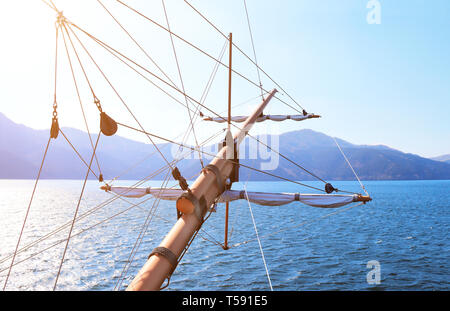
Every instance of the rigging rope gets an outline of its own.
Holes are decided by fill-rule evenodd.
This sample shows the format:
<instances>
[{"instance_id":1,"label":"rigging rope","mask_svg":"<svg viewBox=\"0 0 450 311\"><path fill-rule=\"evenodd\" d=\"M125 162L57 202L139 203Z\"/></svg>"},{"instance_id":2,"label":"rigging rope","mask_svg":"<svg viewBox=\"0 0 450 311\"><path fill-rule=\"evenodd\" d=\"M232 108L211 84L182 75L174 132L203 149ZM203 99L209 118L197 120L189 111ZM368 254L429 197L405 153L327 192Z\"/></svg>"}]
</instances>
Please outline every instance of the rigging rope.
<instances>
[{"instance_id":1,"label":"rigging rope","mask_svg":"<svg viewBox=\"0 0 450 311\"><path fill-rule=\"evenodd\" d=\"M118 20L106 7L100 0L97 0L99 3L114 20L128 36L138 47L146 56L172 84L174 87L178 87L176 85L172 80L150 56L143 48L135 39L124 27ZM189 107L188 101L189 99L185 96L184 95L186 102L186 107L188 111L188 113L190 117L191 123L193 123L190 115L191 111ZM196 139L194 130L193 125L192 127L186 134L186 140L187 138L187 134L188 136L192 130L193 130L195 139ZM199 107L197 106L196 110L194 113L195 116L197 116L197 112ZM200 156L200 162L203 168L203 162ZM171 38L171 39L173 43L172 36L170 34ZM181 77L181 72L180 74L180 79ZM184 85L183 87L183 92L184 90Z\"/></svg>"},{"instance_id":2,"label":"rigging rope","mask_svg":"<svg viewBox=\"0 0 450 311\"><path fill-rule=\"evenodd\" d=\"M32 247L56 234L69 226L71 222L69 222L64 225L58 228L38 239L26 245L16 252L18 254L27 250ZM118 198L123 199L120 195L114 195L113 197L101 203L95 207L83 214L78 217L76 221L79 221L90 215L109 204L110 204ZM145 182L160 174L163 171L169 167L167 165L163 167L152 173L140 181L131 186L129 190L125 191L124 194L125 194L129 191L131 191ZM215 138L218 134L217 132L216 134L207 139L202 144L207 144L210 140ZM0 264L13 257L13 254L0 260ZM175 164L181 160L174 160L172 164ZM184 156L188 156L193 153L191 151ZM59 242L66 241L63 240ZM0 272L5 271L1 270ZM19 262L23 262L23 260Z\"/></svg>"},{"instance_id":3,"label":"rigging rope","mask_svg":"<svg viewBox=\"0 0 450 311\"><path fill-rule=\"evenodd\" d=\"M36 181L35 182L30 200L27 209L25 216L19 236L15 249L11 262L6 278L4 283L3 290L3 292L6 288L11 271L14 264L15 259L18 252L18 249L28 217L35 192L42 170L46 157L49 146L50 145L51 137L49 137L45 150L44 154L39 170Z\"/></svg>"},{"instance_id":4,"label":"rigging rope","mask_svg":"<svg viewBox=\"0 0 450 311\"><path fill-rule=\"evenodd\" d=\"M157 198L154 202L153 206L150 210L134 245L122 271L116 284L113 290L118 290L122 285L123 282L127 276L128 271L132 264L144 237L144 236L147 231L151 221L155 214L155 213L161 199L158 195ZM170 176L168 172L159 191L160 194L166 186L169 180L168 177Z\"/></svg>"},{"instance_id":5,"label":"rigging rope","mask_svg":"<svg viewBox=\"0 0 450 311\"><path fill-rule=\"evenodd\" d=\"M119 289L122 285L123 282L127 275L128 271L134 260L136 254L140 246L144 236L153 217L155 213L161 199L157 197L154 201L152 206L148 213L143 225L142 225L141 229L129 256L120 275L116 284L114 290ZM162 189L167 185L170 176L170 172L168 171L162 184L159 194L161 194Z\"/></svg>"},{"instance_id":6,"label":"rigging rope","mask_svg":"<svg viewBox=\"0 0 450 311\"><path fill-rule=\"evenodd\" d=\"M129 269L131 266L142 242L145 234L147 231L151 221L155 215L158 206L162 198L159 196L168 183L170 174L168 172L158 193L157 198L154 203L147 216L147 218L142 227L141 231L129 256L122 272L113 290L119 290L122 285L123 281L126 279ZM170 276L169 275L168 282L166 288L169 284L170 280ZM181 260L182 256L178 259L178 263ZM200 174L195 174L198 175Z\"/></svg>"},{"instance_id":7,"label":"rigging rope","mask_svg":"<svg viewBox=\"0 0 450 311\"><path fill-rule=\"evenodd\" d=\"M115 0L129 9L157 26L162 29L170 33L175 37L192 47L206 56L217 62L221 65L228 69L230 67L215 58L205 51L188 41L176 34L170 31L165 27L155 21L147 16L143 14L126 4L119 0ZM233 69L230 70L237 75L260 89L262 87L242 74ZM302 112L287 103L278 97L274 96L276 98L281 102L297 112L302 113ZM73 25L78 28L78 27L72 23L71 24ZM82 32L84 30L79 28ZM267 92L264 88L263 90ZM283 89L280 87L279 85L280 89Z\"/></svg>"},{"instance_id":8,"label":"rigging rope","mask_svg":"<svg viewBox=\"0 0 450 311\"><path fill-rule=\"evenodd\" d=\"M65 256L74 226L75 221L78 220L77 216L80 204L85 188L88 176L91 171L93 174L91 167L94 157L96 159L99 171L101 176L100 167L96 155L96 150L99 142L100 134L98 135L96 143L94 148L92 141L87 124L87 123L77 85L69 53L64 34L64 31L62 34L72 74L80 103L81 108L85 122L88 132L89 137L93 148L93 152L88 168L84 182L82 190L75 213L73 218L68 237L67 237L64 251L59 268L58 272L53 289L55 290L64 260ZM81 42L70 26L70 24L87 34L87 33L74 24L70 23L68 26L71 31L75 36L80 44L82 45L86 52L102 74L116 94L121 100L130 113L141 128L140 132L146 134L154 146L164 159L166 162L168 167L172 169L171 164L164 156L153 141L150 136L154 136L145 131L139 122L123 100L122 99L108 79ZM177 64L179 74L182 85L182 91L176 88L176 86L171 86L174 88L185 96L186 105L188 109L188 112L190 117L192 130L194 133L195 140L194 122L190 114L188 99L193 101L185 92L178 61L175 50L174 43L172 37L174 35L170 30L169 22L167 17L167 13L165 12L168 26L168 30L170 34L173 48ZM11 269L14 264L14 259L17 253L20 240L23 231L30 207L31 203L41 171L47 152L51 138L57 138L55 137L50 137L45 151L44 157L42 161L38 176L35 185L25 219L16 248L7 278L5 282L4 288L6 287L6 283L10 273ZM271 290L273 290L271 283L269 274L265 260L264 255L252 211L247 192L245 185L244 187L252 218L260 248L264 263ZM136 241L137 247L133 255L130 263L126 270L124 278L126 277L126 274L142 241L143 237L150 223L150 220L146 226L144 223L144 226L141 230L144 234ZM367 193L359 178L340 147L335 139L335 141L344 157L358 180L363 190ZM58 11L59 15L58 20L64 28L72 44L72 47L75 49L65 24L65 18L59 19L64 16ZM252 38L252 42L255 59L255 63L258 70L258 76L260 84L261 96L263 96L263 90L259 73L259 67L256 62L256 55L253 42L253 36ZM55 92L54 111L56 112L57 103L56 102L56 61L55 64ZM154 210L152 216L156 213L156 209L159 203L160 200L161 199L155 201L151 211ZM246 4L244 0L250 34L252 37L248 14ZM192 149L191 147L191 152L196 150L200 153L200 149L196 139L196 142L196 148ZM94 37L92 37L88 34L95 41L102 46L105 47L103 43ZM258 171L267 174L267 172L262 171L240 164L244 167ZM53 7L49 5L46 1L42 1L57 11L55 6L51 0L50 1ZM305 170L305 171L324 182L326 182L310 172ZM64 134L63 135L75 151L76 150ZM322 191L323 190L303 184L301 185L316 189ZM117 52L117 51L106 45L106 46L114 51L124 57L123 55ZM99 106L99 102L94 101L97 105L101 112L101 107ZM278 178L285 179L278 176L268 173L268 174ZM215 60L217 61L216 65L222 64L220 60ZM204 106L200 103L196 108L196 112L200 106ZM163 183L167 184L168 180L167 176ZM86 164L86 163L78 153L77 153L82 161ZM298 165L287 158L283 157L296 165ZM155 76L163 82L167 84L167 82ZM300 183L286 179L285 180L293 182L300 184ZM162 0L164 8L164 12L165 10L164 1ZM91 87L91 91L93 91L88 79L89 86ZM189 247L193 240L193 238L188 246ZM57 39L58 37L58 27L57 29ZM133 63L142 68L142 67L138 65L132 61ZM123 4L121 1L117 0L118 2ZM77 54L78 62L80 60ZM96 99L94 92L93 94L95 99ZM265 146L272 150L269 146ZM278 155L283 156L279 152ZM124 279L120 283L121 286ZM197 231L194 237L199 232ZM257 138L256 140L261 143ZM83 68L83 72L86 74ZM300 166L300 168L305 169ZM194 116L197 117L197 114ZM158 201L158 203L154 204Z\"/></svg>"},{"instance_id":9,"label":"rigging rope","mask_svg":"<svg viewBox=\"0 0 450 311\"><path fill-rule=\"evenodd\" d=\"M80 159L85 165L86 167L90 169L91 173L98 179L100 177L95 174L95 173L89 166L87 162L86 162L78 151L73 145L61 129L59 129L59 133L60 132L71 147Z\"/></svg>"},{"instance_id":10,"label":"rigging rope","mask_svg":"<svg viewBox=\"0 0 450 311\"><path fill-rule=\"evenodd\" d=\"M170 32L169 35L175 60L180 81L183 93L186 94L185 88L182 76L179 62L174 43L172 34ZM190 126L192 127L192 131L197 148L198 146L198 142L194 127L193 120L193 119L190 112L189 106L189 102L187 97L186 95L184 96L188 114L190 121ZM170 31L170 25L166 8L164 0L161 0L167 25L167 27ZM199 152L199 157L200 163L202 168L204 168L204 164L201 156ZM187 128L186 135L189 131L189 127Z\"/></svg>"},{"instance_id":11,"label":"rigging rope","mask_svg":"<svg viewBox=\"0 0 450 311\"><path fill-rule=\"evenodd\" d=\"M362 189L366 194L367 195L369 195L361 181L359 177L353 168L348 159L344 153L340 146L334 136L333 139L341 153L346 161L353 172L353 173L357 179Z\"/></svg>"},{"instance_id":12,"label":"rigging rope","mask_svg":"<svg viewBox=\"0 0 450 311\"><path fill-rule=\"evenodd\" d=\"M115 56L118 57L115 53L116 53L130 61L134 64L147 72L162 82L171 87L182 94L200 105L212 113L219 117L223 118L215 112L194 99L183 92L162 79L142 66L138 64L124 55L90 34L71 22L67 22L69 23L84 33ZM290 162L303 170L309 174L320 180L326 184L326 181L325 181L319 177L288 158L277 151L274 150L269 146L263 143L256 138L249 134L247 135L254 139L258 142L262 144L271 150L275 152ZM70 27L69 28L89 55L86 49L79 39ZM122 101L125 106L133 116L134 116L127 106L123 101L120 96L116 90L116 93ZM155 84L133 68L130 67L154 85L157 86ZM233 126L239 129L239 127L233 124ZM215 60L219 63L222 63L218 60ZM125 63L122 59L118 58L123 62ZM108 82L109 81L103 73ZM166 91L165 93L170 96ZM148 138L153 142L150 137ZM113 53L111 51L111 50L115 52ZM137 121L135 117L133 118ZM138 122L139 126L141 124Z\"/></svg>"},{"instance_id":13,"label":"rigging rope","mask_svg":"<svg viewBox=\"0 0 450 311\"><path fill-rule=\"evenodd\" d=\"M362 205L365 203L361 202L354 205L348 207L344 209L340 209L334 212L325 215L314 219L310 221L306 221L294 226L288 227L286 227L277 231L261 236L260 238L265 238L291 229L308 225L322 219L328 218L329 217L349 210ZM236 247L244 245L249 243L250 242L255 240L256 239L251 239L246 241L234 244L232 247Z\"/></svg>"},{"instance_id":14,"label":"rigging rope","mask_svg":"<svg viewBox=\"0 0 450 311\"><path fill-rule=\"evenodd\" d=\"M128 201L122 198L121 199L131 205L125 209L97 223L79 231L78 233L72 234L72 238L73 238L89 230L110 220L136 207L138 207L153 198L154 197L150 197L136 204L128 202ZM15 261L14 265L24 262L50 249L66 241L68 239L62 239L51 245L25 258L20 261ZM0 269L0 273L6 271L7 269L8 268L1 270Z\"/></svg>"},{"instance_id":15,"label":"rigging rope","mask_svg":"<svg viewBox=\"0 0 450 311\"><path fill-rule=\"evenodd\" d=\"M46 158L50 143L52 138L56 139L58 135L59 128L57 114L57 84L58 52L58 39L60 24L56 23L55 26L56 30L55 41L55 56L54 79L54 97L52 119L52 124L50 132L50 136L47 143L38 173L33 189L32 193L26 212L25 216L19 236L7 275L4 282L3 291L5 290L8 282L9 278L18 250L25 227L27 221L38 182L40 178L43 166ZM58 22L61 15L59 13L58 18ZM50 3L54 6L52 2Z\"/></svg>"},{"instance_id":16,"label":"rigging rope","mask_svg":"<svg viewBox=\"0 0 450 311\"><path fill-rule=\"evenodd\" d=\"M45 240L56 234L61 231L70 226L71 222L70 221L65 224L45 235L21 248L17 253L23 252ZM104 207L121 197L121 195L114 195L113 197L99 204L95 207L86 212L78 217L76 221L79 221L94 213ZM138 187L150 179L156 176L168 167L166 166L151 174L142 180L138 182L131 186L129 190L123 193L125 194L137 187ZM14 255L10 255L0 260L1 264Z\"/></svg>"},{"instance_id":17,"label":"rigging rope","mask_svg":"<svg viewBox=\"0 0 450 311\"><path fill-rule=\"evenodd\" d=\"M198 104L218 117L224 120L226 119L221 116L211 109L207 107L203 104L194 99L185 93L174 87L144 67L138 64L121 53L111 47L105 43L91 35L76 25L72 23L70 24L75 27L84 33L91 38L108 51L117 57L116 53L123 57L134 64L150 74L155 77L162 82L171 87L182 94ZM275 150L266 144L262 143L259 139L249 134L246 134L250 137L279 155L293 164L307 173L321 181L326 184L326 181L310 171L306 169L297 163L293 161L286 156ZM236 129L242 130L238 125L232 124ZM138 73L145 78L144 76L134 69ZM111 51L111 50L115 52L113 53ZM147 80L151 82L148 78Z\"/></svg>"},{"instance_id":18,"label":"rigging rope","mask_svg":"<svg viewBox=\"0 0 450 311\"><path fill-rule=\"evenodd\" d=\"M258 241L259 246L262 258L266 272L266 273L271 291L273 291L273 289L269 273L263 250L261 242L259 236L255 220L253 214L246 187L246 185L244 185L244 189L250 212L253 224L255 231L256 237Z\"/></svg>"},{"instance_id":19,"label":"rigging rope","mask_svg":"<svg viewBox=\"0 0 450 311\"><path fill-rule=\"evenodd\" d=\"M77 205L69 232L67 240L61 260L58 271L55 281L53 289L54 291L56 288L57 284L61 271L61 270L65 257L69 242L70 242L71 235L76 219L84 192L87 181L91 168L92 163L95 155L98 144L100 138L101 132L99 132L95 145L92 155L90 160L89 167L86 174L81 192Z\"/></svg>"},{"instance_id":20,"label":"rigging rope","mask_svg":"<svg viewBox=\"0 0 450 311\"><path fill-rule=\"evenodd\" d=\"M224 245L216 239L210 234L204 230L203 229L201 234L200 232L200 237L206 241L207 241L222 248L223 250ZM203 236L202 233L206 234L209 238L209 239Z\"/></svg>"},{"instance_id":21,"label":"rigging rope","mask_svg":"<svg viewBox=\"0 0 450 311\"><path fill-rule=\"evenodd\" d=\"M216 76L217 71L219 66L220 65L216 62L211 73L208 81L204 89L201 97L199 101L200 103L204 104L211 88L213 82ZM201 104L197 105L194 114L194 124L197 121L198 117L199 117L203 116L200 110L200 105ZM225 52L226 48L228 42L226 41L219 56L219 60L221 60ZM194 125L193 125L190 127L188 127L187 135L190 135L190 132L194 130ZM185 141L187 140L183 139L183 143L187 142ZM199 157L202 158L200 154L199 152Z\"/></svg>"},{"instance_id":22,"label":"rigging rope","mask_svg":"<svg viewBox=\"0 0 450 311\"><path fill-rule=\"evenodd\" d=\"M301 183L300 182L283 177L274 174L245 165L229 159L230 162L241 166L270 176L287 181L303 186L323 192L326 192L322 189L305 184ZM181 144L169 139L162 137L158 135L152 134L148 132L145 132L146 135L152 136L161 140L169 142L183 147L189 149L194 150L197 148L189 146L188 146ZM138 129L122 123L118 122L116 123L119 125L136 131L140 132L143 130ZM209 153L205 151L201 150L201 153L204 154L214 157L217 155L210 153Z\"/></svg>"},{"instance_id":23,"label":"rigging rope","mask_svg":"<svg viewBox=\"0 0 450 311\"><path fill-rule=\"evenodd\" d=\"M66 228L72 223L70 221L64 225L56 229L35 241L28 244L18 251L17 253L20 253L30 248L47 239ZM114 195L113 197L100 204L83 214L78 217L75 221L79 221L90 215L109 204L110 204L117 199L122 197L120 195ZM165 166L144 179L138 182L134 185L128 190L123 193L124 194L128 193L128 192L133 190L135 187L139 187L141 185L145 182L161 173L161 172L169 167ZM6 257L0 261L1 264L6 260L12 257L12 255ZM68 240L66 238L60 242Z\"/></svg>"},{"instance_id":24,"label":"rigging rope","mask_svg":"<svg viewBox=\"0 0 450 311\"><path fill-rule=\"evenodd\" d=\"M111 82L96 62L92 56L87 50L86 48L75 33L71 28L69 25L69 28L79 43L83 48L96 67L100 72L112 89L122 103L136 122L143 131L145 131L143 127L136 117L125 102ZM169 161L167 159L161 152L154 142L151 138L152 137L147 136L155 148L167 164L173 169L170 165Z\"/></svg>"},{"instance_id":25,"label":"rigging rope","mask_svg":"<svg viewBox=\"0 0 450 311\"><path fill-rule=\"evenodd\" d=\"M208 81L205 88L199 101L200 103L204 104L208 95L212 85L215 78L220 64L219 62L215 62L214 65L213 69L211 73ZM221 62L222 60L229 42L229 41L230 40L226 39L217 59Z\"/></svg>"},{"instance_id":26,"label":"rigging rope","mask_svg":"<svg viewBox=\"0 0 450 311\"><path fill-rule=\"evenodd\" d=\"M119 57L110 51L111 50L130 61L134 64L147 72L158 79L162 82L171 87L193 101L197 103L212 113L222 118L222 117L201 103L195 100L189 96L185 93L173 86L145 68L130 59L124 55L90 34L73 23L66 20L65 21L72 25L84 33L103 47L108 51L117 57ZM275 152L282 157L298 167L307 173L321 181L326 184L327 182L313 173L288 158L284 155L277 151L272 149L271 147L266 144L262 143L261 141L249 134L248 136L255 140L259 143L270 149L270 150ZM133 116L134 116L127 106L123 101L117 92L116 93L122 101L125 106ZM220 61L212 57L217 63L224 65ZM80 41L79 39L70 27L69 28L76 37ZM158 24L156 24L166 30L168 30L162 26ZM86 49L83 44L80 42L80 43L86 51ZM145 132L139 122L138 123L143 131ZM239 129L239 127L233 124L233 126ZM177 37L179 37L171 32L170 33ZM149 81L155 85L154 83L147 79ZM125 61L118 58L123 62ZM150 137L148 137L152 142L153 143ZM136 11L140 15L142 14ZM133 68L136 72L138 71ZM151 21L155 23L152 19ZM133 118L137 121L135 117ZM169 162L166 160L167 164ZM117 0L118 2L122 1ZM122 3L123 5L128 6ZM164 157L164 156L160 153Z\"/></svg>"},{"instance_id":27,"label":"rigging rope","mask_svg":"<svg viewBox=\"0 0 450 311\"><path fill-rule=\"evenodd\" d=\"M154 152L148 155L143 159L130 166L118 175L112 179L111 179L109 183L111 183L124 175L129 172L143 162L148 159L153 155L154 155L156 151L154 151ZM201 143L201 145L204 145L208 143L212 140L214 139L220 134L224 132L224 130L222 129L211 136ZM184 159L187 155L181 155L180 157L179 155L180 160ZM180 133L175 139L176 139L184 133ZM168 146L168 145L161 147L161 150Z\"/></svg>"},{"instance_id":28,"label":"rigging rope","mask_svg":"<svg viewBox=\"0 0 450 311\"><path fill-rule=\"evenodd\" d=\"M143 48L135 39L124 27L118 20L106 7L100 0L97 1L113 19L130 38L147 57L161 72L172 84L175 87L177 87L175 83L172 80L150 56ZM176 54L175 47L173 42L172 35L170 35L172 43L174 53L177 65L179 75L182 85L183 93L185 93L184 84L182 78L177 56ZM189 107L189 99L185 96L186 107L188 112L191 123L193 123L191 114L191 110ZM164 2L163 0L163 6L168 26L169 28L169 24ZM197 139L193 125L192 126L192 130L197 146L198 144ZM203 162L200 156L200 163L203 168ZM190 131L185 134L189 135Z\"/></svg>"},{"instance_id":29,"label":"rigging rope","mask_svg":"<svg viewBox=\"0 0 450 311\"><path fill-rule=\"evenodd\" d=\"M177 265L180 262L187 252L192 244L194 240L200 231L200 230L204 223L208 220L212 213L212 209L211 209L206 217L195 232L186 246L183 250L177 261ZM167 279L167 284L159 290L161 290L166 288L169 286L170 282L171 275L169 275Z\"/></svg>"},{"instance_id":30,"label":"rigging rope","mask_svg":"<svg viewBox=\"0 0 450 311\"><path fill-rule=\"evenodd\" d=\"M251 41L254 57L254 62L256 66L257 72L257 74L261 90L261 96L262 100L264 100L263 89L260 74L260 70L258 65L257 62L256 52L254 42L251 26L249 16L247 7L246 0L243 1L246 14L247 22L250 35Z\"/></svg>"},{"instance_id":31,"label":"rigging rope","mask_svg":"<svg viewBox=\"0 0 450 311\"><path fill-rule=\"evenodd\" d=\"M63 25L64 28L66 32L73 51L76 56L79 65L82 70L83 74L93 96L93 100L100 112L102 111L102 109L100 105L97 102L98 99L94 91L90 81L88 77L84 67L82 63L78 53L73 42L71 37L67 29L66 25Z\"/></svg>"},{"instance_id":32,"label":"rigging rope","mask_svg":"<svg viewBox=\"0 0 450 311\"><path fill-rule=\"evenodd\" d=\"M221 117L217 113L205 106L200 102L196 101L185 93L174 87L153 73L148 70L109 46L98 39L94 37L73 23L69 22L72 25L87 35L108 51L117 57L119 57L110 51L111 50L130 61L134 64L152 75L164 83L168 85L185 96L189 98L198 104L219 117ZM304 171L314 177L326 184L327 182L315 174L306 169L279 152L273 149L269 145L265 144L255 137L249 134L247 135L255 140L288 161ZM79 39L70 27L69 28L76 37L80 41ZM233 124L233 126L239 129L239 127ZM138 72L134 68L130 67L131 68ZM142 132L146 133L144 129ZM118 58L122 61L124 60ZM141 74L141 76L146 77ZM151 82L148 78L147 80ZM149 137L152 142L151 138Z\"/></svg>"},{"instance_id":33,"label":"rigging rope","mask_svg":"<svg viewBox=\"0 0 450 311\"><path fill-rule=\"evenodd\" d=\"M173 86L177 86L176 85L168 75L162 69L154 60L149 54L135 39L129 32L118 20L106 7L100 0L97 0L97 1L113 19L119 26L127 35L146 56L157 68L172 84Z\"/></svg>"},{"instance_id":34,"label":"rigging rope","mask_svg":"<svg viewBox=\"0 0 450 311\"><path fill-rule=\"evenodd\" d=\"M40 0L52 9L55 10L56 10L56 7L53 6L55 5L53 5L48 2L44 0Z\"/></svg>"},{"instance_id":35,"label":"rigging rope","mask_svg":"<svg viewBox=\"0 0 450 311\"><path fill-rule=\"evenodd\" d=\"M89 139L92 149L94 149L94 146L89 128L86 117L81 98L79 90L74 71L70 55L68 49L64 33L62 30L62 36L66 52L67 58L69 63L72 76L77 95L85 125L88 135ZM98 159L96 154L95 153L95 158L96 162L99 172L99 176L102 176L102 173ZM98 178L99 178L95 173L94 175ZM66 139L67 141L67 137L65 137Z\"/></svg>"},{"instance_id":36,"label":"rigging rope","mask_svg":"<svg viewBox=\"0 0 450 311\"><path fill-rule=\"evenodd\" d=\"M73 25L80 30L86 34L99 44L106 49L111 53L110 49L133 63L144 70L157 78L164 83L174 88L174 87L169 84L153 73L131 60L127 57L122 54L101 41L89 34L77 26L71 23ZM258 139L249 134L247 135L259 143L270 149L270 150L275 152L282 157L303 170L307 173L316 178L320 180L326 184L326 181L316 175L288 158L284 155L277 151L272 149L271 147L263 143ZM217 113L192 98L185 93L175 88L176 90L197 103L206 109L219 117L221 117ZM142 77L147 78L141 74L137 71L134 68L130 67L140 74ZM233 124L233 126L239 129L239 127ZM69 28L73 33L73 31L69 26ZM150 82L155 85L154 83L147 79ZM117 57L119 56L112 53ZM145 133L145 130L142 131ZM78 37L77 38L79 41Z\"/></svg>"},{"instance_id":37,"label":"rigging rope","mask_svg":"<svg viewBox=\"0 0 450 311\"><path fill-rule=\"evenodd\" d=\"M293 98L269 75L257 64L256 59L256 55L255 57L255 61L250 58L241 48L234 43L233 42L233 46L251 62L268 78L285 94L301 109L305 109ZM198 10L191 4L186 0L183 1L189 6L211 26L219 33L224 37L226 38L227 36ZM298 112L300 112L300 111L289 105L280 99L276 97L274 97ZM260 88L264 90L261 85ZM116 0L116 1L120 2L122 1Z\"/></svg>"}]
</instances>

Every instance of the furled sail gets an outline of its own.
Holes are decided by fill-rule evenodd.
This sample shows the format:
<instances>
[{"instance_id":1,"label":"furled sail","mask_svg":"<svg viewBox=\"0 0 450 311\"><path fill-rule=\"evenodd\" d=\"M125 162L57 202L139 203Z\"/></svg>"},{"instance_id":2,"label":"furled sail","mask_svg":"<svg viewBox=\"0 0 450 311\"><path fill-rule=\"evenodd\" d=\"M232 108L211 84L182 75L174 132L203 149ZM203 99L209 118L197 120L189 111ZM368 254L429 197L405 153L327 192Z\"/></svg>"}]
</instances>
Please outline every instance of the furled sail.
<instances>
[{"instance_id":1,"label":"furled sail","mask_svg":"<svg viewBox=\"0 0 450 311\"><path fill-rule=\"evenodd\" d=\"M150 194L157 198L165 200L170 200L174 201L178 199L180 195L184 192L182 189L158 188L144 188L122 187L102 186L101 189L103 190L112 192L116 194L124 197L135 198L139 198L144 196Z\"/></svg>"},{"instance_id":2,"label":"furled sail","mask_svg":"<svg viewBox=\"0 0 450 311\"><path fill-rule=\"evenodd\" d=\"M310 206L324 208L337 208L355 202L367 201L365 197L358 194L349 195L333 194L311 194L289 193L276 193L254 192L248 192L245 195L245 191L227 190L219 197L219 203L229 202L241 199L247 199L251 202L259 205L268 206L279 206L298 201ZM138 198L150 194L157 198L164 200L177 200L184 191L181 189L159 188L137 188L119 187L103 186L102 189L126 197Z\"/></svg>"},{"instance_id":3,"label":"furled sail","mask_svg":"<svg viewBox=\"0 0 450 311\"><path fill-rule=\"evenodd\" d=\"M295 121L300 121L313 118L317 118L321 117L319 115L311 114L308 114L304 115L263 115L257 118L256 122L262 122L266 120L278 121L290 120L288 119ZM202 120L207 121L211 121L215 122L220 123L228 122L228 117L206 117ZM234 116L230 118L232 122L242 123L243 122L249 117L247 116Z\"/></svg>"},{"instance_id":4,"label":"furled sail","mask_svg":"<svg viewBox=\"0 0 450 311\"><path fill-rule=\"evenodd\" d=\"M254 192L247 192L247 194L243 191L230 190L224 192L221 196L221 201L232 201L242 199L247 199L251 202L259 205L270 206L279 206L291 203L295 201L298 201L311 206L325 208L335 208L343 206L353 202L359 201L359 194L351 195L329 194L310 194L288 193L276 193Z\"/></svg>"}]
</instances>

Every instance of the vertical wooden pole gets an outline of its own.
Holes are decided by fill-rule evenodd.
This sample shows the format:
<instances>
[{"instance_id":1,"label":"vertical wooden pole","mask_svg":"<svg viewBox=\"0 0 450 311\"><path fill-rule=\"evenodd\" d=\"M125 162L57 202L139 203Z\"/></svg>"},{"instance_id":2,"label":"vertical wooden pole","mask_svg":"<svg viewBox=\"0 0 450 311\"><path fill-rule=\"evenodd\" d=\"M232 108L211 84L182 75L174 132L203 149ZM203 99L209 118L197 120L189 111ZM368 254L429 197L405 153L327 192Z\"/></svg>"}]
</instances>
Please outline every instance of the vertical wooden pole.
<instances>
[{"instance_id":1,"label":"vertical wooden pole","mask_svg":"<svg viewBox=\"0 0 450 311\"><path fill-rule=\"evenodd\" d=\"M225 231L224 244L223 248L224 250L228 250L229 249L228 244L228 222L229 214L229 202L226 202L225 222Z\"/></svg>"},{"instance_id":2,"label":"vertical wooden pole","mask_svg":"<svg viewBox=\"0 0 450 311\"><path fill-rule=\"evenodd\" d=\"M231 115L231 91L232 71L232 33L230 33L229 36L229 79L228 98L228 131L230 131Z\"/></svg>"},{"instance_id":3,"label":"vertical wooden pole","mask_svg":"<svg viewBox=\"0 0 450 311\"><path fill-rule=\"evenodd\" d=\"M232 45L233 47L232 38L232 33L230 33L229 36L229 78L228 99L228 131L230 131L231 119L231 93L232 71ZM224 245L223 247L226 251L228 248L228 229L229 207L229 202L226 202L225 224L225 230Z\"/></svg>"}]
</instances>

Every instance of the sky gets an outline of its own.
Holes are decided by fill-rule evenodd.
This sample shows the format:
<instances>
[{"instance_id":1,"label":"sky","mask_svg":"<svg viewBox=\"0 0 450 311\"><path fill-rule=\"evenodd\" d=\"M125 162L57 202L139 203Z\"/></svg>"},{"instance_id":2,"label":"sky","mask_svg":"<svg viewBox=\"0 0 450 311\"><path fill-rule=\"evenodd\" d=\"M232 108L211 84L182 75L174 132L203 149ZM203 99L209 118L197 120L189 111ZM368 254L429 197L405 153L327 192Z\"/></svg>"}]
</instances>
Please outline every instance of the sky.
<instances>
[{"instance_id":1,"label":"sky","mask_svg":"<svg viewBox=\"0 0 450 311\"><path fill-rule=\"evenodd\" d=\"M368 17L373 11L369 0L247 0L247 4L258 63L293 99L309 112L320 114L322 118L300 122L288 121L281 123L265 122L255 126L254 133L279 133L308 128L358 144L383 144L402 151L428 157L450 154L450 2L446 0L379 0L380 8L379 23L368 23ZM54 89L55 33L56 13L39 0L5 2L0 11L0 111L15 122L37 129L50 128ZM80 58L104 110L117 121L136 126L127 106L147 131L170 138L176 137L188 128L189 117L186 109L110 55L80 32L76 33L119 93L119 99L79 45ZM160 76L165 77L107 13L97 0L54 0L55 4L69 20ZM115 0L100 0L175 84L181 86L169 34L126 8ZM181 0L164 0L171 30L217 58L226 40ZM226 34L233 32L233 41L253 59L253 53L243 0L191 0L192 4ZM57 94L59 123L61 127L73 127L85 130L85 126L61 35L59 36ZM199 100L216 63L174 37L175 48L186 93ZM232 96L233 114L249 114L260 101L258 88L235 74L232 81ZM99 116L88 87L69 44L69 49L88 125L93 132L99 131ZM226 113L228 87L227 70L221 66L204 105L217 112ZM123 1L166 27L166 21L161 0L129 0ZM239 51L233 49L233 69L259 84L256 68ZM224 126L202 122L196 128L198 139L207 138ZM297 113L280 101L273 100L265 112L273 114ZM185 97L148 74L148 78L183 103ZM121 128L118 135L146 142L147 138ZM272 81L263 75L261 83L267 91L276 87ZM280 98L297 108L295 103L278 88ZM223 62L228 63L228 52L223 55Z\"/></svg>"}]
</instances>

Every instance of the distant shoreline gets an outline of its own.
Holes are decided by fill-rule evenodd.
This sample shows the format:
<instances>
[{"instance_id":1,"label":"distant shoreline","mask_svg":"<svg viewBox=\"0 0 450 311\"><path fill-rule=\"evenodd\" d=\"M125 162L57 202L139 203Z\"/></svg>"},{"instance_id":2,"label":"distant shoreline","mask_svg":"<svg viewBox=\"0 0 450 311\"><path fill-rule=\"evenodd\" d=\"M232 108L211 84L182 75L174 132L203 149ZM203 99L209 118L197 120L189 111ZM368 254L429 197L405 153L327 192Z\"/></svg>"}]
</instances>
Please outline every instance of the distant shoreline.
<instances>
[{"instance_id":1,"label":"distant shoreline","mask_svg":"<svg viewBox=\"0 0 450 311\"><path fill-rule=\"evenodd\" d=\"M417 155L402 152L383 145L356 145L339 138L334 138L322 133L308 129L303 129L269 136L267 140L276 145L272 146L287 158L282 157L251 145L248 139L241 147L241 179L246 181L250 169L255 168L272 174L251 173L251 181L274 181L276 175L281 180L292 180L315 181L317 176L324 180L333 181L355 180L355 176L336 145L335 140L339 142L340 146L361 180L450 180L450 163L424 158ZM0 113L0 133L8 133L0 136L0 146L8 146L7 149L0 150L0 179L36 179L43 154L42 146L48 141L48 132L39 131L14 123ZM118 136L114 136L102 141L101 148L97 151L98 163L93 163L94 172L102 172L105 180L116 177L139 180L145 175L159 171L165 164L161 157L148 158L151 151L148 145ZM64 140L58 139L53 142L41 174L41 179L73 180L84 179L87 171L85 165ZM87 132L65 127L65 133L84 159L88 159L92 152L92 147L86 138ZM185 177L197 176L201 169L198 159L187 158L180 162L178 168ZM166 148L165 157L170 160L175 159L170 145L162 144L161 148ZM157 179L165 179L163 174L153 176ZM94 175L90 175L90 180L95 180Z\"/></svg>"}]
</instances>

